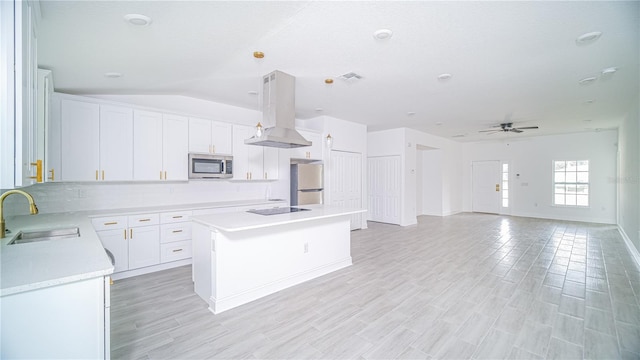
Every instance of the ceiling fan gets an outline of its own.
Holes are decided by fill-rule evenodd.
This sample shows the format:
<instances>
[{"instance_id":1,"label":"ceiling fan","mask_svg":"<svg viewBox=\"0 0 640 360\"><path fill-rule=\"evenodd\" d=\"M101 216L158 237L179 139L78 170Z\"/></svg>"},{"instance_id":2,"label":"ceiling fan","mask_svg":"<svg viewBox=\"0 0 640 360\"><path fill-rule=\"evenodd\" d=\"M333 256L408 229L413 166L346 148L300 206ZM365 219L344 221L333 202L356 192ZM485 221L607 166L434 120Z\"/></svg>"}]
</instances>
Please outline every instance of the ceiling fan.
<instances>
[{"instance_id":1,"label":"ceiling fan","mask_svg":"<svg viewBox=\"0 0 640 360\"><path fill-rule=\"evenodd\" d=\"M508 132L522 133L524 131L522 130L534 129L538 129L538 126L518 127L520 128L513 127L513 123L511 122L507 122L494 126L495 128L499 127L501 129L482 130L478 132L482 133L485 132L489 133Z\"/></svg>"}]
</instances>

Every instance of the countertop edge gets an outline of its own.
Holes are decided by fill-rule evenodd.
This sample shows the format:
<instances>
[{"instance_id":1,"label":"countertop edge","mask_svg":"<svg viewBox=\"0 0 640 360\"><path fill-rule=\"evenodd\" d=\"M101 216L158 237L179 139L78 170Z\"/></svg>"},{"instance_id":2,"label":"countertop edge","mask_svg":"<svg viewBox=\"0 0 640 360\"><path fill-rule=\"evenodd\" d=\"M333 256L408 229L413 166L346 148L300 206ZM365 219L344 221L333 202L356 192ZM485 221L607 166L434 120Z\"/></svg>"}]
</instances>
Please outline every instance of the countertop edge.
<instances>
[{"instance_id":1,"label":"countertop edge","mask_svg":"<svg viewBox=\"0 0 640 360\"><path fill-rule=\"evenodd\" d=\"M39 282L16 286L4 289L0 289L0 297L4 297L8 296L41 289L80 281L94 278L107 276L113 274L114 268L112 267L109 269L89 272L76 275Z\"/></svg>"},{"instance_id":2,"label":"countertop edge","mask_svg":"<svg viewBox=\"0 0 640 360\"><path fill-rule=\"evenodd\" d=\"M345 216L366 212L366 209L360 209L358 210L349 210L342 212L326 214L312 217L303 217L295 219L289 219L253 225L230 228L218 225L199 218L201 216L195 216L191 218L191 220L200 224L217 229L218 230L226 232L237 232L257 229L290 224L309 221L325 219L334 217Z\"/></svg>"}]
</instances>

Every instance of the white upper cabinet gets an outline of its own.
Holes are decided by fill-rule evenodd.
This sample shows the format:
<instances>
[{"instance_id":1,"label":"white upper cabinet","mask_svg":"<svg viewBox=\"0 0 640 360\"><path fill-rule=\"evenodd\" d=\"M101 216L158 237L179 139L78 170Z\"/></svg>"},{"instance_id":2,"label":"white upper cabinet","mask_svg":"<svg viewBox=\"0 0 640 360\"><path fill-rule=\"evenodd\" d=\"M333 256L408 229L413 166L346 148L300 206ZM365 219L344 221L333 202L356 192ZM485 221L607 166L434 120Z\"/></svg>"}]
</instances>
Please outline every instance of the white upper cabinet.
<instances>
[{"instance_id":1,"label":"white upper cabinet","mask_svg":"<svg viewBox=\"0 0 640 360\"><path fill-rule=\"evenodd\" d=\"M322 135L319 133L303 130L297 130L306 140L313 142L311 146L301 147L295 148L290 150L290 157L297 159L322 160Z\"/></svg>"},{"instance_id":2,"label":"white upper cabinet","mask_svg":"<svg viewBox=\"0 0 640 360\"><path fill-rule=\"evenodd\" d=\"M239 125L233 125L233 164L234 180L274 180L278 179L278 171L279 149L245 144L244 140L249 138L254 135L255 131L254 127Z\"/></svg>"},{"instance_id":3,"label":"white upper cabinet","mask_svg":"<svg viewBox=\"0 0 640 360\"><path fill-rule=\"evenodd\" d=\"M163 180L188 180L188 145L189 137L188 130L189 126L187 117L175 115L163 114L163 149L162 153L163 161Z\"/></svg>"},{"instance_id":4,"label":"white upper cabinet","mask_svg":"<svg viewBox=\"0 0 640 360\"><path fill-rule=\"evenodd\" d=\"M61 105L61 151L62 165L60 175L61 181L94 181L99 179L100 127L100 108L98 104L63 99Z\"/></svg>"},{"instance_id":5,"label":"white upper cabinet","mask_svg":"<svg viewBox=\"0 0 640 360\"><path fill-rule=\"evenodd\" d=\"M158 180L162 180L162 145L163 123L161 113L146 111L134 110L133 135L133 161L134 167L133 174L134 180L147 181Z\"/></svg>"},{"instance_id":6,"label":"white upper cabinet","mask_svg":"<svg viewBox=\"0 0 640 360\"><path fill-rule=\"evenodd\" d=\"M133 110L129 108L112 106L100 105L100 180L117 181L124 181L133 180Z\"/></svg>"},{"instance_id":7,"label":"white upper cabinet","mask_svg":"<svg viewBox=\"0 0 640 360\"><path fill-rule=\"evenodd\" d=\"M219 154L232 154L232 124L224 123L203 119L193 118L189 118L189 152Z\"/></svg>"}]
</instances>

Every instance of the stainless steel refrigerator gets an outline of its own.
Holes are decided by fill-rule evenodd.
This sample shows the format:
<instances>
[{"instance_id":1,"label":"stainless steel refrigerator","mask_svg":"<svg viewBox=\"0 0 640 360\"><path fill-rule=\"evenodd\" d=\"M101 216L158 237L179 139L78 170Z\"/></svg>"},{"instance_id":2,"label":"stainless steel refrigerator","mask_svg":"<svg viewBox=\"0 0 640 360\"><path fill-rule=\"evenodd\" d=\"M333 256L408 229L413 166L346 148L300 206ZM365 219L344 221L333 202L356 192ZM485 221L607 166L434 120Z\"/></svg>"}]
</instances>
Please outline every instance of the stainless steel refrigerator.
<instances>
[{"instance_id":1,"label":"stainless steel refrigerator","mask_svg":"<svg viewBox=\"0 0 640 360\"><path fill-rule=\"evenodd\" d=\"M323 164L291 164L291 185L290 189L291 195L291 205L323 204Z\"/></svg>"}]
</instances>

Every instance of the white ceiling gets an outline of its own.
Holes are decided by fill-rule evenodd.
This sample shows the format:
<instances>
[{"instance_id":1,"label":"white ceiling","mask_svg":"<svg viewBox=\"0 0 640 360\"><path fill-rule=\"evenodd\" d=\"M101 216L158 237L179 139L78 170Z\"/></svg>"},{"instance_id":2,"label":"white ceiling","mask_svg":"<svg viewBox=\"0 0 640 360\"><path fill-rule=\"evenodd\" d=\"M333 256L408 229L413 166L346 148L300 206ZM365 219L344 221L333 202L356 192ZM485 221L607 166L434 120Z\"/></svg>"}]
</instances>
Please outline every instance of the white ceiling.
<instances>
[{"instance_id":1,"label":"white ceiling","mask_svg":"<svg viewBox=\"0 0 640 360\"><path fill-rule=\"evenodd\" d=\"M56 91L83 94L178 94L258 110L260 97L247 92L261 90L261 76L277 69L296 76L296 117L303 119L326 115L369 125L369 131L401 127L407 127L460 141L508 138L614 128L633 103L639 101L640 67L640 2L542 2L462 2L242 1L41 1L42 16L39 40L39 66L53 70ZM517 126L540 126L540 130L490 135L479 132L509 118ZM154 20L150 26L137 27L123 21L125 13L145 14ZM593 30L602 32L601 38L592 44L579 46L575 38ZM394 31L391 40L374 40L373 33L381 27ZM337 77L352 71L364 77L356 82L346 82ZM591 85L578 85L578 81L591 75L599 78ZM613 77L600 76L603 68L618 67ZM436 77L444 72L454 75L448 82L438 81ZM124 77L113 79L104 77L105 72L120 72ZM256 49L266 54L260 61L251 55ZM333 85L324 84L326 78L336 79Z\"/></svg>"}]
</instances>

